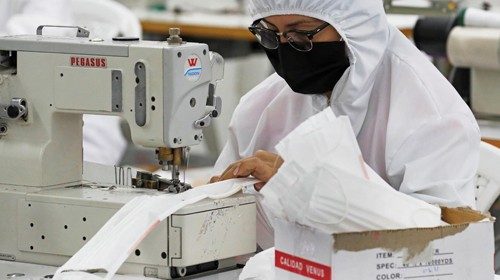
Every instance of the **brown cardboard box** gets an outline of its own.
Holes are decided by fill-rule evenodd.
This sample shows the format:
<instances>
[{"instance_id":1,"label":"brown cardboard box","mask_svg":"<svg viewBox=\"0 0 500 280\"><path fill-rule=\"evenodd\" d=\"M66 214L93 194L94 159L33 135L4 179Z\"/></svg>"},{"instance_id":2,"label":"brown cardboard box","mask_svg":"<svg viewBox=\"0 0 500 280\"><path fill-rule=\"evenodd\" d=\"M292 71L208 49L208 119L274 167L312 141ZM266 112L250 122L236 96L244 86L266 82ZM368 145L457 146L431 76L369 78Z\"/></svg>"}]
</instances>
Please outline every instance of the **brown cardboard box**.
<instances>
[{"instance_id":1,"label":"brown cardboard box","mask_svg":"<svg viewBox=\"0 0 500 280\"><path fill-rule=\"evenodd\" d=\"M313 279L360 280L416 279L435 280L494 280L494 239L493 228L494 218L469 209L461 208L442 208L442 220L450 225L431 228L419 228L395 230L388 230L335 234L326 234L307 227L278 220L275 225L275 255L276 279Z\"/></svg>"}]
</instances>

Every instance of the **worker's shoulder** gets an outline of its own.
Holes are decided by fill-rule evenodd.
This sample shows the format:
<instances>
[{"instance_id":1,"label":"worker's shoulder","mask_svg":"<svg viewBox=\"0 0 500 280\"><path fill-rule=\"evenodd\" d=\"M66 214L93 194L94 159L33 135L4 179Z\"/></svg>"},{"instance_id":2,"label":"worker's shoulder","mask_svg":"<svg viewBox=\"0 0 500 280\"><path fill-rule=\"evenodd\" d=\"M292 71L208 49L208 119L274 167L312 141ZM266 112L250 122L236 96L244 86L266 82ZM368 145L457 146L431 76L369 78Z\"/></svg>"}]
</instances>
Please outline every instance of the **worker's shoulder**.
<instances>
[{"instance_id":1,"label":"worker's shoulder","mask_svg":"<svg viewBox=\"0 0 500 280\"><path fill-rule=\"evenodd\" d=\"M388 49L387 54L387 64L390 69L391 99L396 100L411 100L419 105L419 110L426 106L433 111L439 117L447 114L461 112L469 115L470 110L455 89L443 75L431 62L428 58L406 39L395 39Z\"/></svg>"},{"instance_id":2,"label":"worker's shoulder","mask_svg":"<svg viewBox=\"0 0 500 280\"><path fill-rule=\"evenodd\" d=\"M285 81L278 74L274 73L253 88L241 98L240 103L244 103L248 100L255 99L255 98L264 99L270 101L275 98L278 94L288 87Z\"/></svg>"},{"instance_id":3,"label":"worker's shoulder","mask_svg":"<svg viewBox=\"0 0 500 280\"><path fill-rule=\"evenodd\" d=\"M274 101L284 95L288 95L291 90L284 80L278 75L274 73L256 86L247 93L241 98L239 103L236 109L235 114L241 114L250 113L253 115L258 114L263 111L268 107L275 103Z\"/></svg>"},{"instance_id":4,"label":"worker's shoulder","mask_svg":"<svg viewBox=\"0 0 500 280\"><path fill-rule=\"evenodd\" d=\"M414 46L410 41L405 38L398 38L393 39L391 44L390 44L386 53L387 59L390 63L391 73L395 74L395 78L405 79L408 84L417 83L427 86L427 84L437 85L451 86L446 79L432 63L428 57Z\"/></svg>"}]
</instances>

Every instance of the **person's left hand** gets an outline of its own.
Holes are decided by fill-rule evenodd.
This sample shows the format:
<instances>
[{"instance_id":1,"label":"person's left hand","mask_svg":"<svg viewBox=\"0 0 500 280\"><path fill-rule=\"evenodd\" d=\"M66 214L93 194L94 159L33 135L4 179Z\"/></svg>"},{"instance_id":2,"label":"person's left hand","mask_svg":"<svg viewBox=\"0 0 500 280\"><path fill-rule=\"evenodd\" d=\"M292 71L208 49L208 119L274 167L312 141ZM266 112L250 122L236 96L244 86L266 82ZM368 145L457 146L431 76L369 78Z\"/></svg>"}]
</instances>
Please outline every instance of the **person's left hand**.
<instances>
[{"instance_id":1,"label":"person's left hand","mask_svg":"<svg viewBox=\"0 0 500 280\"><path fill-rule=\"evenodd\" d=\"M226 170L219 176L214 176L210 181L210 183L236 178L241 178L251 176L263 181L254 185L255 189L258 191L275 175L283 163L283 159L278 155L267 151L259 150L253 156L238 161L228 166Z\"/></svg>"}]
</instances>

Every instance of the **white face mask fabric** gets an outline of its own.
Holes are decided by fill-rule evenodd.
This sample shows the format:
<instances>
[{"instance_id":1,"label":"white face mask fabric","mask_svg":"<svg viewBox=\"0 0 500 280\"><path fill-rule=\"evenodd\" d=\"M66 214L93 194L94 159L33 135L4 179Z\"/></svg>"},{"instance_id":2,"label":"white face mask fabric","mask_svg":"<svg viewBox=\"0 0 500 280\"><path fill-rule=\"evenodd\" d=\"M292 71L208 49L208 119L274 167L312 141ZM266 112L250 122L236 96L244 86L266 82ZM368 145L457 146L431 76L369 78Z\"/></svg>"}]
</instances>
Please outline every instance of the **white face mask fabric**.
<instances>
[{"instance_id":1,"label":"white face mask fabric","mask_svg":"<svg viewBox=\"0 0 500 280\"><path fill-rule=\"evenodd\" d=\"M329 233L421 227L433 227L441 225L440 208L397 191L381 179L363 160L350 123L347 117L336 118L331 109L327 108L304 122L280 142L276 147L285 162L278 172L261 191L264 208L269 210L272 216L320 229Z\"/></svg>"},{"instance_id":2,"label":"white face mask fabric","mask_svg":"<svg viewBox=\"0 0 500 280\"><path fill-rule=\"evenodd\" d=\"M232 195L240 191L243 187L255 184L258 180L246 178L248 179L234 179L194 188L190 190L176 195L142 196L135 198L126 204L97 232L95 236L56 272L53 279L111 279L119 268L138 244L162 221L175 212L184 207L206 198L215 199L221 199ZM84 272L101 271L105 272L104 278Z\"/></svg>"},{"instance_id":3,"label":"white face mask fabric","mask_svg":"<svg viewBox=\"0 0 500 280\"><path fill-rule=\"evenodd\" d=\"M442 225L440 208L395 190L382 179L363 160L351 126L347 117L336 118L331 109L328 108L305 121L280 142L276 148L285 161L277 173L260 192L260 201L272 225L274 219L283 219L331 233L422 227L434 227ZM239 278L241 280L274 280L274 247L256 255L248 261Z\"/></svg>"},{"instance_id":4,"label":"white face mask fabric","mask_svg":"<svg viewBox=\"0 0 500 280\"><path fill-rule=\"evenodd\" d=\"M275 252L274 247L263 251L254 256L248 260L242 272L239 276L240 280L275 280L274 262L275 264Z\"/></svg>"}]
</instances>

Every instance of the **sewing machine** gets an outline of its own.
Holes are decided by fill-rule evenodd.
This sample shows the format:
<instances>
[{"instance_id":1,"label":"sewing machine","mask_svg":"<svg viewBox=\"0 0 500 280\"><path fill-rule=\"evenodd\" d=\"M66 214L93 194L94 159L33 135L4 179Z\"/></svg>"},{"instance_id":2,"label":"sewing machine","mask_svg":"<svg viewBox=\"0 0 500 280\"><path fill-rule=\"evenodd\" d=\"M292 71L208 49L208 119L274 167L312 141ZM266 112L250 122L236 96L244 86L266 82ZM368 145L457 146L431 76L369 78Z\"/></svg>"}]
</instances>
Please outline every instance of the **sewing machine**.
<instances>
[{"instance_id":1,"label":"sewing machine","mask_svg":"<svg viewBox=\"0 0 500 280\"><path fill-rule=\"evenodd\" d=\"M42 36L43 25L35 35L0 37L0 260L4 260L60 266L83 246L119 208L135 197L146 194L156 195L187 190L190 186L179 180L179 171L186 148L199 144L203 137L202 129L220 114L221 99L215 95L215 85L223 76L223 59L219 54L209 52L207 45L183 42L177 30L173 29L167 42L142 41L135 38L116 38L112 42L90 37L87 30L77 27L77 38ZM255 252L255 202L253 197L238 194L219 201L205 200L182 209L167 219L140 244L118 271L167 279L235 265L233 257ZM82 114L118 115L129 124L133 143L158 149L158 159L165 169L172 169L172 178L149 178L146 173L134 178L135 188L118 185L113 186L82 182Z\"/></svg>"}]
</instances>

